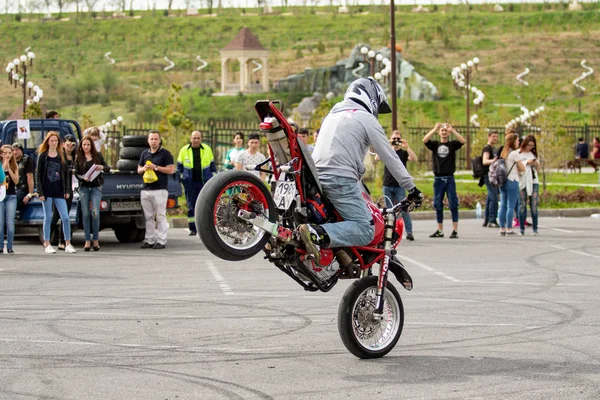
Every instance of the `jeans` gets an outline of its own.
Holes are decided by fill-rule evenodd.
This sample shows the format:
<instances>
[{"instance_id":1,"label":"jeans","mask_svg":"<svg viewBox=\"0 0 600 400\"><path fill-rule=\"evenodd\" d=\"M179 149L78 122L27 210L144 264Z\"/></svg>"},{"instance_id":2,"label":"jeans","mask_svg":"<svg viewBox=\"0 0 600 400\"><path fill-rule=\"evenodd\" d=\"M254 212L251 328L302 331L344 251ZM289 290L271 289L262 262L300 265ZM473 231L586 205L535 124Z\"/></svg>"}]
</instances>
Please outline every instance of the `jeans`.
<instances>
[{"instance_id":1,"label":"jeans","mask_svg":"<svg viewBox=\"0 0 600 400\"><path fill-rule=\"evenodd\" d=\"M525 231L525 222L527 214L527 201L529 198L530 209L532 217L533 232L537 232L538 228L538 213L539 191L539 184L533 184L533 191L531 196L527 196L526 190L520 190L520 198L519 221L521 233Z\"/></svg>"},{"instance_id":2,"label":"jeans","mask_svg":"<svg viewBox=\"0 0 600 400\"><path fill-rule=\"evenodd\" d=\"M92 222L91 226L93 234L93 240L97 241L99 237L100 221L100 203L102 196L102 187L87 187L82 185L79 189L79 193L80 197L79 200L81 207L85 240L86 242L90 241L90 217ZM90 206L90 201L91 203L91 209Z\"/></svg>"},{"instance_id":3,"label":"jeans","mask_svg":"<svg viewBox=\"0 0 600 400\"><path fill-rule=\"evenodd\" d=\"M515 181L507 180L505 184L500 188L500 215L499 219L500 227L503 228L512 229L513 219L515 207L517 203L519 195L519 182Z\"/></svg>"},{"instance_id":4,"label":"jeans","mask_svg":"<svg viewBox=\"0 0 600 400\"><path fill-rule=\"evenodd\" d=\"M486 222L492 222L496 221L497 216L498 212L498 201L499 195L498 188L490 183L488 175L484 173L484 182L486 186L487 192L487 197L485 205L485 213L484 217Z\"/></svg>"},{"instance_id":5,"label":"jeans","mask_svg":"<svg viewBox=\"0 0 600 400\"><path fill-rule=\"evenodd\" d=\"M17 195L7 195L3 201L0 201L0 250L4 249L4 229L5 223L7 228L7 249L12 249L15 231L15 221L17 201Z\"/></svg>"},{"instance_id":6,"label":"jeans","mask_svg":"<svg viewBox=\"0 0 600 400\"><path fill-rule=\"evenodd\" d=\"M354 179L345 177L319 176L325 196L332 204L343 220L342 222L324 224L320 226L325 230L329 237L330 241L329 248L341 247L366 246L373 240L375 231L373 222L373 218L365 200L362 195L363 189L362 184Z\"/></svg>"},{"instance_id":7,"label":"jeans","mask_svg":"<svg viewBox=\"0 0 600 400\"><path fill-rule=\"evenodd\" d=\"M165 245L167 241L167 237L168 225L166 217L166 209L168 198L168 192L165 188L160 190L141 190L141 202L145 220L145 225L146 229L145 236L145 241L150 244L159 243Z\"/></svg>"},{"instance_id":8,"label":"jeans","mask_svg":"<svg viewBox=\"0 0 600 400\"><path fill-rule=\"evenodd\" d=\"M44 214L43 227L44 241L50 241L51 225L53 209L53 204L57 208L62 224L65 241L71 241L71 233L69 215L66 199L62 198L44 198L46 199L42 202Z\"/></svg>"},{"instance_id":9,"label":"jeans","mask_svg":"<svg viewBox=\"0 0 600 400\"><path fill-rule=\"evenodd\" d=\"M385 197L386 203L386 207L391 207L397 204L401 201L406 197L406 188L399 186L383 186L383 193ZM410 213L406 213L402 212L402 216L406 230L407 235L413 233L412 225L412 221Z\"/></svg>"},{"instance_id":10,"label":"jeans","mask_svg":"<svg viewBox=\"0 0 600 400\"><path fill-rule=\"evenodd\" d=\"M63 232L62 225L57 225L60 218L61 218L55 204L52 212L51 229L50 240L52 245L56 245L63 242L64 235ZM67 210L67 214L69 214L71 209L72 204L73 196L70 196L69 199L65 199L66 203Z\"/></svg>"},{"instance_id":11,"label":"jeans","mask_svg":"<svg viewBox=\"0 0 600 400\"><path fill-rule=\"evenodd\" d=\"M458 211L459 203L456 191L456 185L454 176L447 176L443 177L434 177L434 207L436 212L437 221L440 225L443 221L443 205L444 195L447 194L448 200L453 222L458 222L459 216Z\"/></svg>"},{"instance_id":12,"label":"jeans","mask_svg":"<svg viewBox=\"0 0 600 400\"><path fill-rule=\"evenodd\" d=\"M197 231L195 223L195 207L197 199L202 188L203 188L204 182L200 181L192 181L191 185L187 185L184 187L187 206L188 208L188 222L189 230L193 232Z\"/></svg>"}]
</instances>

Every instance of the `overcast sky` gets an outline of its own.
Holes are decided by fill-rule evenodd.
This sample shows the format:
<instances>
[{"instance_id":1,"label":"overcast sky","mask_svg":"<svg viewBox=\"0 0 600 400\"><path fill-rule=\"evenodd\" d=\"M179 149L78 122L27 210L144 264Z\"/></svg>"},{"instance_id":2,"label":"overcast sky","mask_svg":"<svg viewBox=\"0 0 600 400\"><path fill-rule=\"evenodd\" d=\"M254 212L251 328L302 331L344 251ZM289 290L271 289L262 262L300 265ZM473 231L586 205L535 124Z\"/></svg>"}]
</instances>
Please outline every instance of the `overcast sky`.
<instances>
[{"instance_id":1,"label":"overcast sky","mask_svg":"<svg viewBox=\"0 0 600 400\"><path fill-rule=\"evenodd\" d=\"M288 0L288 5L328 5L331 3L335 5L350 4L389 4L389 0L382 1L362 0ZM156 9L166 9L168 5L168 0L133 0L133 9L152 9L156 3ZM17 11L20 3L24 7L30 2L36 2L43 5L43 0L0 0L0 11L5 12L7 4L9 8L9 12L13 13ZM445 4L449 3L453 4L464 3L464 0L396 0L396 4L402 4L406 5L419 4L427 5L436 4ZM224 7L233 7L243 8L256 7L258 0L221 0ZM193 7L206 7L206 0L173 0L172 9L186 9L188 2ZM98 0L94 9L100 11L104 9L109 10L113 10L117 8L118 0ZM491 0L470 0L469 2L473 4L478 4L485 3L489 4L504 3L520 3L524 1L517 1L501 0L497 1ZM285 0L266 0L273 6L281 6ZM75 11L75 6L72 4L64 9L71 11ZM530 0L525 3L531 3L544 2L544 0ZM53 6L50 11L57 12L57 6ZM85 8L85 4L84 0L80 0L81 6ZM219 0L213 0L214 7L216 7ZM125 0L128 8L131 0ZM552 2L558 2L562 0L545 0ZM595 0L583 0L582 2L597 1ZM52 0L53 4L57 0Z\"/></svg>"}]
</instances>

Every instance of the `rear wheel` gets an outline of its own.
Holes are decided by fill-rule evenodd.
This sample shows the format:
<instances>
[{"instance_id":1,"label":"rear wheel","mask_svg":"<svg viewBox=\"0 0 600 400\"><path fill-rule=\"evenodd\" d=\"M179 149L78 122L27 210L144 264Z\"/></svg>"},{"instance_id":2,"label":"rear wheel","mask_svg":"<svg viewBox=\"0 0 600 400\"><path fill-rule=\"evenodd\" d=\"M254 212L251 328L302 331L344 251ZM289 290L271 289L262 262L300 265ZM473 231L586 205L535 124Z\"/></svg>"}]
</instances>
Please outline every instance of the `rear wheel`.
<instances>
[{"instance_id":1,"label":"rear wheel","mask_svg":"<svg viewBox=\"0 0 600 400\"><path fill-rule=\"evenodd\" d=\"M276 210L270 193L264 183L254 175L245 171L233 170L221 173L209 180L201 191L195 206L195 213L196 225L200 238L207 249L213 254L222 259L233 261L245 260L257 254L269 240L269 234L262 230L255 227L250 223L238 217L238 213L240 209L265 215L270 220L276 220Z\"/></svg>"},{"instance_id":2,"label":"rear wheel","mask_svg":"<svg viewBox=\"0 0 600 400\"><path fill-rule=\"evenodd\" d=\"M378 276L371 276L355 281L347 290L343 297L338 310L338 329L342 340L347 349L356 356L362 359L381 358L394 348L401 335L404 319L403 305L399 293L389 281L384 292L384 302L383 315L381 319L375 319L373 313L376 307L377 297L376 298Z\"/></svg>"},{"instance_id":3,"label":"rear wheel","mask_svg":"<svg viewBox=\"0 0 600 400\"><path fill-rule=\"evenodd\" d=\"M145 229L141 229L137 228L136 224L132 222L126 225L117 226L113 228L115 235L119 242L124 243L141 242L144 238L145 233Z\"/></svg>"}]
</instances>

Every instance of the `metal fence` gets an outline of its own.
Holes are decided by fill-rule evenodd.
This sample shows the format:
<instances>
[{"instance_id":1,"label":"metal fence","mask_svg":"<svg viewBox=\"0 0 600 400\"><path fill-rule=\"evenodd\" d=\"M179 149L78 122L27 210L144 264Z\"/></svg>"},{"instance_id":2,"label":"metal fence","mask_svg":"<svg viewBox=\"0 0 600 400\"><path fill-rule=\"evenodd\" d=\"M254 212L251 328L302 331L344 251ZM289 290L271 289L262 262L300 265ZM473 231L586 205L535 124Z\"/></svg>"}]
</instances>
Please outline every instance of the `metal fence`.
<instances>
[{"instance_id":1,"label":"metal fence","mask_svg":"<svg viewBox=\"0 0 600 400\"><path fill-rule=\"evenodd\" d=\"M203 141L211 146L218 169L223 169L224 159L227 152L233 145L232 141L236 132L242 132L246 137L250 133L258 133L258 122L212 121L208 123L195 125L194 129L203 132ZM431 169L432 152L421 144L422 139L432 127L414 126L404 126L401 130L418 157L419 168ZM130 127L124 126L117 130L108 132L105 150L108 159L113 166L117 163L120 146L120 139L126 135L138 135L145 134L151 129L156 129L156 126L135 125ZM574 149L579 138L583 138L587 143L591 143L594 137L600 136L600 121L589 124L585 123L579 124L559 125L556 129L564 129L564 134L571 137ZM486 136L481 130L471 128L471 157L478 155L485 144ZM176 158L181 145L186 140L183 136L174 138L165 138L165 146ZM469 165L466 154L466 145L456 153L457 169L464 169ZM520 126L516 132L521 136L532 134L539 134L539 128L535 126ZM499 143L504 143L505 126L487 126L486 131L490 130L498 132L499 138ZM466 126L458 125L453 125L454 129L466 138ZM267 154L266 144L264 141L261 145L261 153Z\"/></svg>"}]
</instances>

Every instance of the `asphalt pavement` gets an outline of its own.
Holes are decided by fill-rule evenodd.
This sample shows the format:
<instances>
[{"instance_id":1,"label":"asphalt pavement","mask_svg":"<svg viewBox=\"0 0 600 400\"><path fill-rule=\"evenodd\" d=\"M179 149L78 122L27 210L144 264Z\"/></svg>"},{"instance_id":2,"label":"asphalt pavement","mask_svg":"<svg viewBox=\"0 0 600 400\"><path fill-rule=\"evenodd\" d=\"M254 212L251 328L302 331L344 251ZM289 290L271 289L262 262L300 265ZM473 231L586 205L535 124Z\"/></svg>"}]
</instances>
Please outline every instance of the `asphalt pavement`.
<instances>
[{"instance_id":1,"label":"asphalt pavement","mask_svg":"<svg viewBox=\"0 0 600 400\"><path fill-rule=\"evenodd\" d=\"M404 301L405 325L399 344L384 358L366 361L357 359L344 348L337 331L337 313L340 300L350 282L342 281L329 293L309 293L260 257L237 263L221 261L207 252L197 237L188 237L186 229L170 229L166 250L141 250L138 244L119 244L110 232L101 232L101 251L82 252L82 233L75 234L76 254L46 255L35 238L19 237L14 246L16 255L0 254L0 399L372 399L600 399L600 246L600 220L589 218L540 218L540 236L499 237L497 229L483 228L479 219L461 221L458 240L427 238L435 229L435 221L414 221L416 242L402 242L397 250L415 282L414 291L406 291L393 279Z\"/></svg>"}]
</instances>

